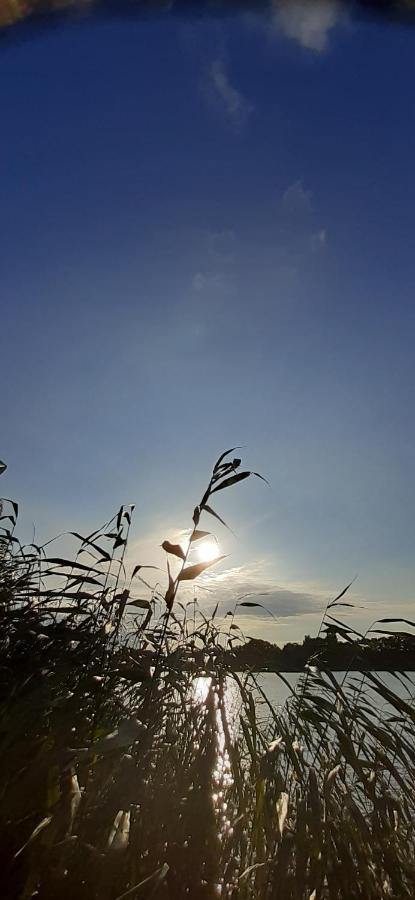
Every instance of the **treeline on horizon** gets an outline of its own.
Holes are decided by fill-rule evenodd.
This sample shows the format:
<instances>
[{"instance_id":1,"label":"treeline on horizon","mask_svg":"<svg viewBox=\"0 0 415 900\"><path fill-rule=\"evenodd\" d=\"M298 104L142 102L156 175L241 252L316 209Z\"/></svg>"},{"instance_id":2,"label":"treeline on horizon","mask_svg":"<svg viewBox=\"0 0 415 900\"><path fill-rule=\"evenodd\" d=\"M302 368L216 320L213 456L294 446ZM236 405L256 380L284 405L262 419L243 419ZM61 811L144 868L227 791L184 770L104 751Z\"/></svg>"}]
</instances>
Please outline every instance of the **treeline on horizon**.
<instances>
[{"instance_id":1,"label":"treeline on horizon","mask_svg":"<svg viewBox=\"0 0 415 900\"><path fill-rule=\"evenodd\" d=\"M259 638L249 638L246 642L226 653L229 663L237 670L299 672L312 664L318 669L328 669L332 671L415 671L415 635L399 632L368 639L350 640L345 626L343 639L338 637L338 630L329 626L325 634L314 638L306 635L302 643L287 643L282 647Z\"/></svg>"}]
</instances>

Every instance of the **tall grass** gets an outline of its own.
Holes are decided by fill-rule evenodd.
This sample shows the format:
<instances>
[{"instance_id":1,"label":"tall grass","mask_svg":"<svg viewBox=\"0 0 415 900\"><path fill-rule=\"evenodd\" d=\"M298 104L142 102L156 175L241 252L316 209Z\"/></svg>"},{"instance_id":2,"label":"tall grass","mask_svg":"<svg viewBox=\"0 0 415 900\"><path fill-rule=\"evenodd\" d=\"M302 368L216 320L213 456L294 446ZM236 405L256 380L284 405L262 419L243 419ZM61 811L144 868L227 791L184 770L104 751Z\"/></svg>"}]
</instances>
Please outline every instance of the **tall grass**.
<instances>
[{"instance_id":1,"label":"tall grass","mask_svg":"<svg viewBox=\"0 0 415 900\"><path fill-rule=\"evenodd\" d=\"M54 544L21 546L16 536L17 504L4 502L0 548L0 644L2 673L0 699L0 867L3 897L22 900L154 898L283 898L287 900L412 898L415 888L414 818L415 810L415 715L409 679L397 672L387 684L374 673L353 674L339 682L332 673L318 671L318 661L303 674L282 710L271 705L254 673L234 673L224 620L216 611L208 620L195 603L182 603L179 592L183 582L192 583L211 563L194 563L193 546L207 534L203 523L221 518L212 504L213 494L232 487L252 474L240 470L240 461L223 454L215 465L206 490L194 511L189 537L183 546L164 541L168 563L166 588L153 583L159 575L138 564L127 578L125 559L132 509L122 507L111 521L87 537L72 533L76 551L68 558L55 555ZM361 636L338 619L342 595L327 606L320 631L330 626L342 640L357 641Z\"/></svg>"}]
</instances>

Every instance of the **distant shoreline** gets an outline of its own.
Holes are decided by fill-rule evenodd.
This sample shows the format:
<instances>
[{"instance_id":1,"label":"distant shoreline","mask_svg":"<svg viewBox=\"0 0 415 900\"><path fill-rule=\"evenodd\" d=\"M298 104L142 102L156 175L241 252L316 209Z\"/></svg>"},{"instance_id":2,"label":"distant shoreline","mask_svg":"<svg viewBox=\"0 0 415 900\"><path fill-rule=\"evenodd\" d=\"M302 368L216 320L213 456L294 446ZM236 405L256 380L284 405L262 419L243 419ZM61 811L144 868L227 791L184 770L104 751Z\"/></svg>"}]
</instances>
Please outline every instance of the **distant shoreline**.
<instances>
[{"instance_id":1,"label":"distant shoreline","mask_svg":"<svg viewBox=\"0 0 415 900\"><path fill-rule=\"evenodd\" d=\"M315 665L316 669L321 672L329 671L330 672L339 672L343 673L350 672L355 672L360 673L371 672L375 673L387 672L391 673L396 672L403 674L410 672L415 672L415 664L413 665L405 665L401 667L374 666L350 666L346 669L343 667L327 665L321 666ZM247 667L232 667L232 671L239 673L251 672L255 674L295 674L299 675L303 674L307 671L308 667L298 668L282 668L278 669L274 668Z\"/></svg>"},{"instance_id":2,"label":"distant shoreline","mask_svg":"<svg viewBox=\"0 0 415 900\"><path fill-rule=\"evenodd\" d=\"M348 640L348 633L345 628L335 629L330 626L329 633L315 638L306 636L301 644L295 643L288 643L281 647L263 640L251 638L243 644L223 652L223 662L233 671L242 671L284 673L301 673L307 671L307 667L315 666L319 671L340 672L415 672L415 635L403 633L388 633L379 638Z\"/></svg>"}]
</instances>

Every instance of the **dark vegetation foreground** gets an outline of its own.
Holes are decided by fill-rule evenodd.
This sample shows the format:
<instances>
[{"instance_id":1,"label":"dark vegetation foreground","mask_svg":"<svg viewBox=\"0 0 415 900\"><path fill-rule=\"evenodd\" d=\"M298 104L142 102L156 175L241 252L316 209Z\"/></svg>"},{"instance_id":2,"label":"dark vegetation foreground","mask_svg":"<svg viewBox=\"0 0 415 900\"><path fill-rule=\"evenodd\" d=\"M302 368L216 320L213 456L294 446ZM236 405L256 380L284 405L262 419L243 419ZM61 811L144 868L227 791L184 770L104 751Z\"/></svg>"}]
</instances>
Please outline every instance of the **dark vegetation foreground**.
<instances>
[{"instance_id":1,"label":"dark vegetation foreground","mask_svg":"<svg viewBox=\"0 0 415 900\"><path fill-rule=\"evenodd\" d=\"M17 505L4 501L0 550L1 681L0 686L0 848L1 896L7 900L120 900L124 898L242 898L279 898L285 900L412 898L415 893L415 716L409 676L396 672L391 690L374 672L357 673L344 680L318 668L318 656L300 679L283 710L272 708L251 673L238 674L230 663L229 644L239 631L214 615L207 621L194 603L182 604L177 593L182 581L193 582L209 563L192 564L192 545L206 534L199 526L201 518L213 521L212 495L249 476L240 470L240 461L223 456L216 464L209 485L195 511L187 548L164 542L169 564L166 590L152 584L159 575L137 564L127 582L124 563L132 510L124 507L104 528L86 537L73 535L78 547L71 560L53 555L52 546L21 546L15 535ZM328 633L352 646L363 637L339 620L344 592L326 608L319 637ZM153 650L153 667L148 665L148 651Z\"/></svg>"}]
</instances>

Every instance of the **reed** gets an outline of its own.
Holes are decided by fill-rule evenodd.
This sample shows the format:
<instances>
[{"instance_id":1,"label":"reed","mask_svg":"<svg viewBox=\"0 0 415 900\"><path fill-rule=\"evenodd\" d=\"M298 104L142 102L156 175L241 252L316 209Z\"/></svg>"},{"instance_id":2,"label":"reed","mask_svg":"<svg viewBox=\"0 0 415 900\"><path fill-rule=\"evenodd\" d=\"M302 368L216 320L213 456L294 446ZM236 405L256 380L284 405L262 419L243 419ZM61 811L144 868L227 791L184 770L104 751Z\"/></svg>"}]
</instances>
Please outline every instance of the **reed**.
<instances>
[{"instance_id":1,"label":"reed","mask_svg":"<svg viewBox=\"0 0 415 900\"><path fill-rule=\"evenodd\" d=\"M301 677L282 710L272 707L254 673L235 673L227 647L228 621L215 610L209 620L196 605L180 601L181 584L194 581L211 563L192 563L192 547L206 535L204 522L221 520L212 496L252 476L230 452L220 456L194 513L188 541L181 546L166 540L167 584L153 584L154 574L138 564L127 578L125 558L133 508L123 506L114 518L89 536L72 533L75 549L69 558L54 555L53 544L22 546L16 536L17 504L4 501L0 547L0 642L2 674L0 696L0 848L2 896L9 899L118 900L125 898L208 898L306 900L364 900L413 897L415 886L414 820L415 810L415 712L410 678L398 672L388 684L372 672L350 674L340 682L331 672L318 670L318 658ZM362 637L339 618L344 592L328 604L320 627L351 643Z\"/></svg>"}]
</instances>

